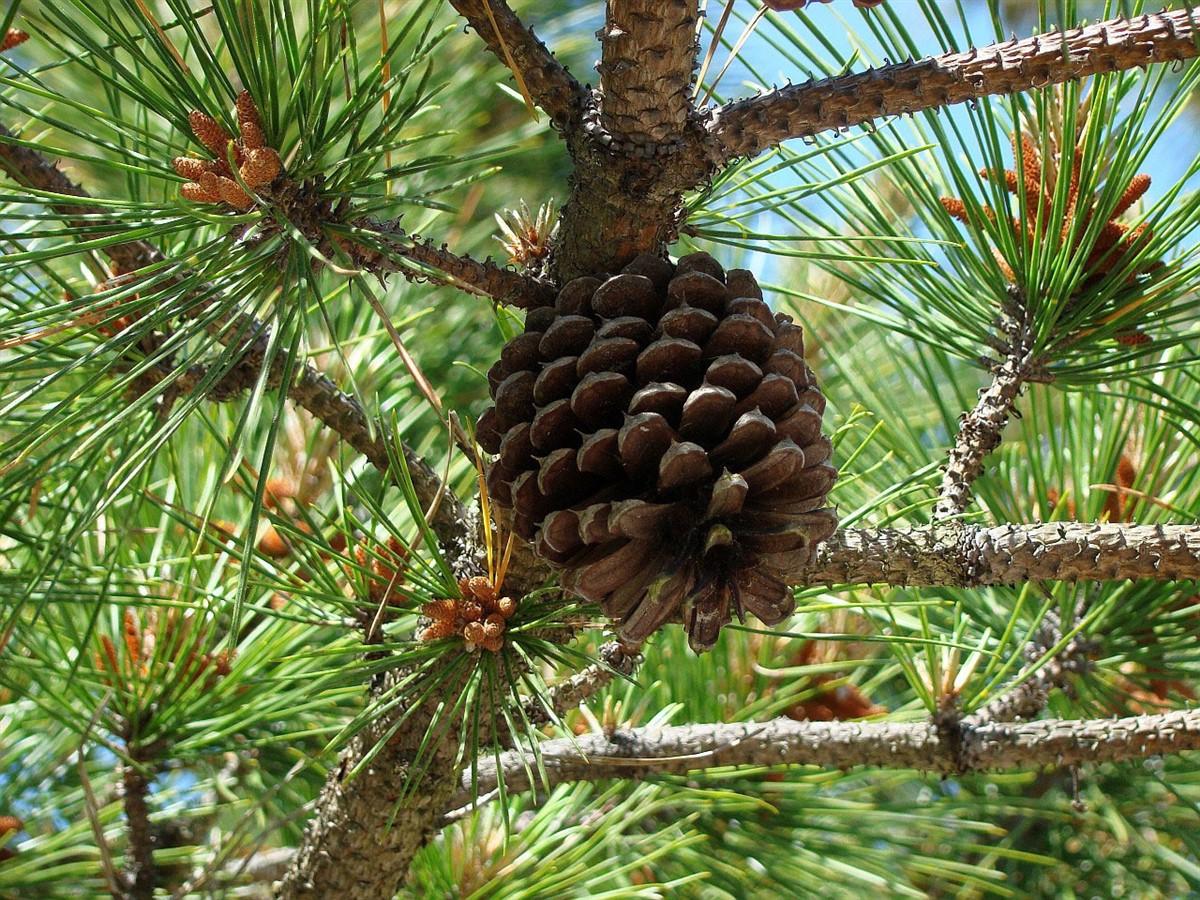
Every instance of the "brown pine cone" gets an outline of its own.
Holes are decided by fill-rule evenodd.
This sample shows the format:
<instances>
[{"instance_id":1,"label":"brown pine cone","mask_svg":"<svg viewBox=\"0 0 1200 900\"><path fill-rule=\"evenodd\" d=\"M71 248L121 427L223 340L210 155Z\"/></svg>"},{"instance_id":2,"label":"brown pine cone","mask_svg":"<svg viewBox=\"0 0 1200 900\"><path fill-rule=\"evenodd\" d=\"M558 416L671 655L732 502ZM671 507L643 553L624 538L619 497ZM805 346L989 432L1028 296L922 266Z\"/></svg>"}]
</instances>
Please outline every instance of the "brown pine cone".
<instances>
[{"instance_id":1,"label":"brown pine cone","mask_svg":"<svg viewBox=\"0 0 1200 900\"><path fill-rule=\"evenodd\" d=\"M491 499L512 511L513 526L547 561L563 569L563 585L600 605L627 641L642 641L666 622L683 617L693 650L711 649L723 625L749 611L770 626L794 611L793 595L781 576L803 564L836 527L836 513L823 505L838 472L828 464L832 445L820 431L825 402L804 359L803 331L786 316L772 314L749 270L724 271L709 254L699 253L681 258L677 267L655 256L639 256L617 275L574 279L562 288L554 306L531 310L524 333L510 341L488 376L495 405L480 418L477 437L486 451L500 454L487 475Z\"/></svg>"}]
</instances>

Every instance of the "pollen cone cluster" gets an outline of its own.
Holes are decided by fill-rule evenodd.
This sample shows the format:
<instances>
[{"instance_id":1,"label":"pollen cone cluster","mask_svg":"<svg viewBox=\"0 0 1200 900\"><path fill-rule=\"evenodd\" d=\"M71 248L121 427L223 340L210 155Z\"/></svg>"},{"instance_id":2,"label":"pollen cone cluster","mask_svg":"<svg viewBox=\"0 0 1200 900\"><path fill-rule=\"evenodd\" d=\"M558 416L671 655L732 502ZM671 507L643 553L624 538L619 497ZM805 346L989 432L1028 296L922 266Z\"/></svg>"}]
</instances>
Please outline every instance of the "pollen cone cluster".
<instances>
[{"instance_id":1,"label":"pollen cone cluster","mask_svg":"<svg viewBox=\"0 0 1200 900\"><path fill-rule=\"evenodd\" d=\"M196 138L213 156L212 161L189 157L177 157L172 162L175 172L190 181L181 186L181 196L193 202L228 205L239 211L249 210L255 202L236 180L229 161L231 155L240 180L253 190L270 184L284 170L278 151L266 145L259 111L251 95L243 90L236 99L236 110L240 139L236 140L212 117L200 110L193 110L189 115L189 123Z\"/></svg>"},{"instance_id":2,"label":"pollen cone cluster","mask_svg":"<svg viewBox=\"0 0 1200 900\"><path fill-rule=\"evenodd\" d=\"M483 649L497 654L505 644L504 634L508 620L515 614L518 605L515 599L502 595L489 578L481 576L459 578L458 583L460 597L436 599L422 605L421 612L430 622L416 634L420 641L434 641L458 635L462 637L469 652Z\"/></svg>"},{"instance_id":3,"label":"pollen cone cluster","mask_svg":"<svg viewBox=\"0 0 1200 900\"><path fill-rule=\"evenodd\" d=\"M684 621L693 650L712 648L723 625L749 612L770 626L792 613L795 603L783 576L806 562L836 527L835 512L824 504L837 473L829 464L831 445L820 429L825 402L804 359L803 329L769 309L751 272L723 269L711 256L702 253L683 257L676 266L653 256L638 257L617 275L574 279L562 288L554 306L530 311L524 333L510 341L488 376L494 404L479 421L478 438L484 449L500 455L489 471L488 489L495 502L511 510L514 530L563 571L563 585L600 605L625 640L639 643L668 621Z\"/></svg>"}]
</instances>

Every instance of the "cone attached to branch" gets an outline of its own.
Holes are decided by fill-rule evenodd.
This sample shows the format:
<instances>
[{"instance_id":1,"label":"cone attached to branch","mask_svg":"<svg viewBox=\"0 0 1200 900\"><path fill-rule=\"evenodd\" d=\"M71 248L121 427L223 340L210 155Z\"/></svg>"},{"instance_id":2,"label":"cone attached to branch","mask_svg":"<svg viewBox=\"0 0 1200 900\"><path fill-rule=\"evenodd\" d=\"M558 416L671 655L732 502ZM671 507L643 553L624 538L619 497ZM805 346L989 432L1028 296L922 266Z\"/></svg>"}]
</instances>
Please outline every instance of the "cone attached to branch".
<instances>
[{"instance_id":1,"label":"cone attached to branch","mask_svg":"<svg viewBox=\"0 0 1200 900\"><path fill-rule=\"evenodd\" d=\"M495 405L479 420L478 437L483 448L499 455L488 475L492 500L512 510L514 528L549 562L563 569L563 585L600 605L627 641L640 642L668 621L684 621L693 650L712 648L723 625L748 612L772 626L794 611L794 599L782 576L810 559L817 545L835 531L836 515L824 502L838 474L829 464L832 445L820 430L825 401L804 358L802 328L769 310L750 271L725 271L709 254L699 253L681 258L677 266L653 256L638 257L616 276L580 277L563 286L554 306L531 310L524 333L511 341L488 376Z\"/></svg>"}]
</instances>

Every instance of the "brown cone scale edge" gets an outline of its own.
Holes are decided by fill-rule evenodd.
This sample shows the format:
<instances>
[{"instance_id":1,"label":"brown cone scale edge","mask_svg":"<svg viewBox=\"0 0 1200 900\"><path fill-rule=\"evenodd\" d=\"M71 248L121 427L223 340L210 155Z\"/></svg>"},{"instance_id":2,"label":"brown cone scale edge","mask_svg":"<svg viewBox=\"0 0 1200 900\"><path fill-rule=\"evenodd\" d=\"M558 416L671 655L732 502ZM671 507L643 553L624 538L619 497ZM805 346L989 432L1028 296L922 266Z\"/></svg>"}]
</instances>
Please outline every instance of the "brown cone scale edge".
<instances>
[{"instance_id":1,"label":"brown cone scale edge","mask_svg":"<svg viewBox=\"0 0 1200 900\"><path fill-rule=\"evenodd\" d=\"M650 255L638 257L617 274L578 278L561 287L554 306L530 310L524 332L508 343L487 376L494 405L478 420L478 443L495 458L487 482L493 502L510 511L514 530L562 573L563 586L600 605L624 641L641 642L668 621L683 621L694 651L712 648L723 625L750 612L765 624L776 625L794 611L794 598L782 575L810 561L818 545L836 530L836 512L824 504L838 473L830 464L831 444L820 428L826 403L804 358L803 331L787 315L771 313L751 272L723 268L707 253L682 256L677 265Z\"/></svg>"}]
</instances>

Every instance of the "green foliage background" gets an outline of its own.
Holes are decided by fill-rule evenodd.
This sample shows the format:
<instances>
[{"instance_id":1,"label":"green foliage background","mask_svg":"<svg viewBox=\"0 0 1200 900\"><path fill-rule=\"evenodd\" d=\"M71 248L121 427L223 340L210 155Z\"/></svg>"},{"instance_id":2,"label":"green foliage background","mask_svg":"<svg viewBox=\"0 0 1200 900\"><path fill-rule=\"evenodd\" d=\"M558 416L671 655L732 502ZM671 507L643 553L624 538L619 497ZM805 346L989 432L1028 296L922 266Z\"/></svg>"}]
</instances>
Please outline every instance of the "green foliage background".
<instances>
[{"instance_id":1,"label":"green foliage background","mask_svg":"<svg viewBox=\"0 0 1200 900\"><path fill-rule=\"evenodd\" d=\"M383 82L377 4L216 0L204 13L182 0L24 0L7 14L34 36L0 63L0 120L99 198L92 210L126 230L48 216L44 196L1 182L0 342L0 812L23 820L0 867L0 897L106 895L100 834L119 865L125 844L117 764L133 740L160 758L151 800L164 878L172 889L209 870L195 896L253 894L230 870L255 850L294 844L337 749L373 715L363 687L382 670L472 671L458 701L533 738L514 701L575 670L604 638L597 618L568 649L537 638L536 627L574 620L579 609L531 603L527 635L511 642L533 668L527 683L512 685L460 650L414 640L418 603L454 588L414 521L412 492L391 486L259 382L239 401L216 405L200 386L166 399L171 383L195 360L221 371L236 361L211 332L223 311L251 311L272 326L269 359L314 360L469 494L473 462L455 450L365 297L377 296L445 406L470 421L487 402L484 376L516 319L450 287L313 271L314 248L293 230L253 237L254 216L236 218L180 200L170 158L195 148L185 122L193 107L227 117L238 87L256 94L271 138L297 177L324 175L328 195L479 256L496 253L494 212L566 198L568 159L544 121L534 122L502 69L440 2L388 0L392 82ZM1111 209L1128 180L1163 152L1188 155L1180 183L1157 184L1126 221L1150 223L1154 236L1125 263L1167 262L1148 284L1116 273L1079 303L1085 261L1044 234L1031 251L1001 227L957 225L937 202L945 194L1021 214L1021 202L975 170L1014 167L1007 137L1024 115L1045 135L1055 122L1050 92L1006 98L778 149L729 171L691 201L691 229L672 252L700 248L765 273L774 305L805 322L843 474L834 495L845 525L927 522L946 448L988 376L978 364L1007 292L997 248L1030 294L1053 383L1031 389L976 490L978 522L1102 517L1123 454L1136 472L1122 515L1139 522L1195 522L1200 510L1196 456L1197 156L1188 117L1200 65L1098 77L1083 155L1086 188ZM1200 760L1187 756L1132 765L938 779L918 772L724 771L654 782L564 785L544 797L507 797L454 823L419 856L404 889L411 896L862 896L1178 896L1200 890ZM1121 584L980 590L799 590L797 617L776 632L732 627L714 652L697 659L675 629L657 635L633 684L619 681L545 733L797 715L838 688L871 700L890 721L919 720L937 708L939 686L952 683L968 712L1047 663L1023 650L1050 619L1094 642L1093 667L1051 698L1049 713L1066 718L1118 715L1192 703L1200 671L1200 604L1191 585ZM902 0L868 16L837 5L763 19L715 97L774 82L774 70L826 74L1098 16L1139 13L1142 3L1043 2L1035 23L1023 8ZM364 656L358 628L370 574L351 551L367 537L397 536L419 548L406 608L388 627L383 659ZM581 79L591 71L599 3L517 4ZM148 670L116 679L103 658L105 638L121 649L128 613L145 625L153 612L192 617L175 653L161 640ZM103 247L136 236L155 243L171 262L133 285L105 287ZM134 397L124 354L145 334L171 323L176 338L159 361L175 374ZM301 480L306 471L320 487L291 513L270 502L267 477ZM227 652L228 674L186 681L180 659ZM134 327L107 337L80 318L140 313ZM722 61L754 9L739 2L716 59ZM291 543L285 557L263 554L260 539L268 524ZM1130 348L1113 339L1122 328L1144 328L1151 342ZM1098 327L1137 290L1154 297ZM189 290L210 298L200 315L184 310Z\"/></svg>"}]
</instances>

